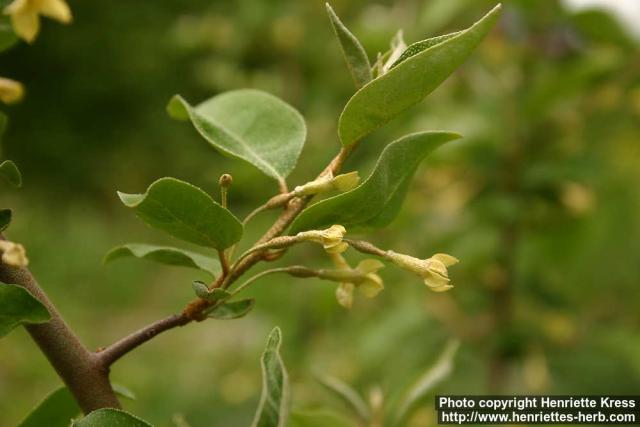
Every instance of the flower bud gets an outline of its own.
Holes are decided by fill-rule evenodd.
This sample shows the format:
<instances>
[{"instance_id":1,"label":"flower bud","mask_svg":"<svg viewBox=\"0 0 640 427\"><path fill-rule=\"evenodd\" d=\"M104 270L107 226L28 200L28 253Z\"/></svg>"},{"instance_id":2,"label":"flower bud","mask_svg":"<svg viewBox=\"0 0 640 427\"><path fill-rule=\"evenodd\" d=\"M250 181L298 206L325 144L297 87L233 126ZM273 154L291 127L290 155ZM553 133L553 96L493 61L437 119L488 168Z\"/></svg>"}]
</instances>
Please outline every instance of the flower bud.
<instances>
[{"instance_id":1,"label":"flower bud","mask_svg":"<svg viewBox=\"0 0 640 427\"><path fill-rule=\"evenodd\" d=\"M15 267L26 267L29 263L24 247L20 244L4 240L0 240L0 250L2 253L1 259L3 263Z\"/></svg>"},{"instance_id":2,"label":"flower bud","mask_svg":"<svg viewBox=\"0 0 640 427\"><path fill-rule=\"evenodd\" d=\"M440 253L434 255L430 258L423 260L407 255L396 253L392 251L388 251L386 257L391 261L402 268L417 274L423 278L425 284L432 290L438 292L444 292L454 287L450 283L447 267L451 266L459 262L455 257L445 254Z\"/></svg>"}]
</instances>

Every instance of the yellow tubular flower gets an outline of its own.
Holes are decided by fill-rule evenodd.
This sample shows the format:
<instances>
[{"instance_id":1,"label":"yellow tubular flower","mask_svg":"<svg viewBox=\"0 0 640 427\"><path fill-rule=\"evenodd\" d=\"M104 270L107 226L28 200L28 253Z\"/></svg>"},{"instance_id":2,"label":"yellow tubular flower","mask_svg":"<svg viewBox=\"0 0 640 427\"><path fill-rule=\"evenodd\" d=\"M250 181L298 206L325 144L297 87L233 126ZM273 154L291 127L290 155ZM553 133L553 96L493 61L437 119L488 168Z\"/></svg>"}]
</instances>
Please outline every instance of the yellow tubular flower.
<instances>
[{"instance_id":1,"label":"yellow tubular flower","mask_svg":"<svg viewBox=\"0 0 640 427\"><path fill-rule=\"evenodd\" d=\"M30 43L34 41L40 29L40 15L45 16L66 24L72 22L72 13L67 3L63 0L15 0L4 9L4 14L10 16L15 33L21 38Z\"/></svg>"},{"instance_id":2,"label":"yellow tubular flower","mask_svg":"<svg viewBox=\"0 0 640 427\"><path fill-rule=\"evenodd\" d=\"M366 298L373 298L379 294L384 288L383 282L380 276L374 273L378 270L384 267L383 263L375 259L367 259L360 262L356 268L362 275L362 279L358 284L358 288Z\"/></svg>"},{"instance_id":3,"label":"yellow tubular flower","mask_svg":"<svg viewBox=\"0 0 640 427\"><path fill-rule=\"evenodd\" d=\"M423 260L407 255L396 253L392 251L387 251L387 258L402 268L417 274L424 279L424 283L432 290L436 292L443 292L453 288L449 280L447 267L452 266L460 261L454 257L446 254L435 254L430 258Z\"/></svg>"},{"instance_id":4,"label":"yellow tubular flower","mask_svg":"<svg viewBox=\"0 0 640 427\"><path fill-rule=\"evenodd\" d=\"M373 298L384 289L383 280L375 273L385 265L383 263L374 259L367 259L360 262L356 268L350 268L346 261L340 254L335 254L331 256L338 269L332 270L321 270L320 278L341 282L336 291L336 297L339 304L346 308L351 308L354 298L354 292L357 287L366 298Z\"/></svg>"},{"instance_id":5,"label":"yellow tubular flower","mask_svg":"<svg viewBox=\"0 0 640 427\"><path fill-rule=\"evenodd\" d=\"M311 241L321 243L326 251L326 252L331 254L344 252L348 248L348 244L342 241L343 237L347 230L341 225L334 225L324 230L312 230L298 233L296 237L302 241Z\"/></svg>"},{"instance_id":6,"label":"yellow tubular flower","mask_svg":"<svg viewBox=\"0 0 640 427\"><path fill-rule=\"evenodd\" d=\"M8 104L14 103L19 101L23 98L24 94L24 90L23 85L19 82L9 79L0 77L0 99L3 103Z\"/></svg>"}]
</instances>

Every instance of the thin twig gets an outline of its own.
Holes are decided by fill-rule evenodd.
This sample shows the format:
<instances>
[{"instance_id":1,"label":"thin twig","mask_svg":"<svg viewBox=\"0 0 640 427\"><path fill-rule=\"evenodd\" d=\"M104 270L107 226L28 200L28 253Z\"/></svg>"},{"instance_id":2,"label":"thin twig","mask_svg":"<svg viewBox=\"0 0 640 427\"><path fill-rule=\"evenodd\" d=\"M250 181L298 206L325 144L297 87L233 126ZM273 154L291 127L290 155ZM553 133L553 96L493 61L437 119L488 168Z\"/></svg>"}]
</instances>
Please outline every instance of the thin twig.
<instances>
[{"instance_id":1,"label":"thin twig","mask_svg":"<svg viewBox=\"0 0 640 427\"><path fill-rule=\"evenodd\" d=\"M222 276L225 277L229 274L230 269L229 268L229 264L227 256L224 250L218 250L218 255L220 262L222 270Z\"/></svg>"},{"instance_id":2,"label":"thin twig","mask_svg":"<svg viewBox=\"0 0 640 427\"><path fill-rule=\"evenodd\" d=\"M191 320L183 316L175 314L155 322L136 331L116 342L105 349L95 354L104 366L108 367L127 353L153 338L162 332L176 327L186 325Z\"/></svg>"},{"instance_id":3,"label":"thin twig","mask_svg":"<svg viewBox=\"0 0 640 427\"><path fill-rule=\"evenodd\" d=\"M160 333L173 328L185 325L194 320L201 320L202 311L209 307L211 303L201 299L197 299L189 303L180 315L175 315L146 326L129 336L124 338L100 353L115 351L110 348L117 348L117 356L111 360L115 361L132 350ZM255 246L265 243L284 232L291 223L304 208L309 199L296 197L290 200L285 210L261 238L256 242ZM213 286L227 288L249 269L262 259L262 253L258 251L252 253L234 266L226 277L220 276ZM350 154L356 148L357 143L347 147L343 147L338 154L318 176L322 176L330 172L335 174L339 171Z\"/></svg>"}]
</instances>

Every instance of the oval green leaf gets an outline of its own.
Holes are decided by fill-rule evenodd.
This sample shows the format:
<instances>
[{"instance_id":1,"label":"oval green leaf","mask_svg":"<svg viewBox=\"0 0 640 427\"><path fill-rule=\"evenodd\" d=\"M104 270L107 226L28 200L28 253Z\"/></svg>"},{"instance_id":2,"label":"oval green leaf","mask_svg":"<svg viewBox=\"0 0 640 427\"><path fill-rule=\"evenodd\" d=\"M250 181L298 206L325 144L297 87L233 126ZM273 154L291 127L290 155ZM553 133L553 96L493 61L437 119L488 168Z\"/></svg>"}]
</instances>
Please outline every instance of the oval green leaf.
<instances>
[{"instance_id":1,"label":"oval green leaf","mask_svg":"<svg viewBox=\"0 0 640 427\"><path fill-rule=\"evenodd\" d=\"M455 71L473 51L494 25L502 8L498 5L473 26L404 60L391 70L362 87L347 103L340 117L339 124L339 134L342 144L347 146L352 144L389 121L405 110L421 101Z\"/></svg>"},{"instance_id":2,"label":"oval green leaf","mask_svg":"<svg viewBox=\"0 0 640 427\"><path fill-rule=\"evenodd\" d=\"M10 209L0 209L0 232L5 230L10 224L12 219L12 210Z\"/></svg>"},{"instance_id":3,"label":"oval green leaf","mask_svg":"<svg viewBox=\"0 0 640 427\"><path fill-rule=\"evenodd\" d=\"M357 89L363 86L372 80L371 64L363 47L355 35L353 35L341 21L330 5L326 2L326 7L332 26L337 37L346 62Z\"/></svg>"},{"instance_id":4,"label":"oval green leaf","mask_svg":"<svg viewBox=\"0 0 640 427\"><path fill-rule=\"evenodd\" d=\"M394 219L400 209L412 177L421 161L436 148L445 143L460 137L457 133L433 131L410 134L388 145L381 154L373 172L362 184L350 191L324 200L307 208L296 218L291 227L291 234L306 230L320 229L336 224L342 225L350 231L354 229L368 229L384 227Z\"/></svg>"},{"instance_id":5,"label":"oval green leaf","mask_svg":"<svg viewBox=\"0 0 640 427\"><path fill-rule=\"evenodd\" d=\"M239 220L229 211L213 200L207 193L189 183L172 178L161 178L149 186L145 194L127 194L118 192L119 197L126 206L133 208L138 216L149 225L180 239L203 246L215 248L221 250L226 249L240 240L243 232L243 227Z\"/></svg>"},{"instance_id":6,"label":"oval green leaf","mask_svg":"<svg viewBox=\"0 0 640 427\"><path fill-rule=\"evenodd\" d=\"M229 320L241 318L248 314L253 308L255 303L255 299L245 299L222 304L205 311L207 317L219 320Z\"/></svg>"},{"instance_id":7,"label":"oval green leaf","mask_svg":"<svg viewBox=\"0 0 640 427\"><path fill-rule=\"evenodd\" d=\"M10 160L6 160L0 164L0 177L1 177L10 184L15 187L22 187L22 177L20 172L18 168L14 162Z\"/></svg>"},{"instance_id":8,"label":"oval green leaf","mask_svg":"<svg viewBox=\"0 0 640 427\"><path fill-rule=\"evenodd\" d=\"M20 286L11 284L0 284L0 337L3 337L16 327L23 324L31 324L44 323L50 321L50 315L45 306L28 291L24 288Z\"/></svg>"},{"instance_id":9,"label":"oval green leaf","mask_svg":"<svg viewBox=\"0 0 640 427\"><path fill-rule=\"evenodd\" d=\"M306 126L303 118L295 109L275 96L256 90L247 89L227 92L209 99L193 107L179 95L173 97L167 108L170 115L179 120L190 119L195 128L210 144L223 153L249 162L268 176L282 182L295 167L306 138Z\"/></svg>"},{"instance_id":10,"label":"oval green leaf","mask_svg":"<svg viewBox=\"0 0 640 427\"><path fill-rule=\"evenodd\" d=\"M282 359L279 353L282 339L281 329L277 327L272 330L268 338L267 344L261 359L262 375L263 379L262 392L261 396L252 427L286 427L288 418L290 402L288 375Z\"/></svg>"},{"instance_id":11,"label":"oval green leaf","mask_svg":"<svg viewBox=\"0 0 640 427\"><path fill-rule=\"evenodd\" d=\"M83 418L72 423L72 427L152 427L152 425L131 414L121 410L113 409L100 409L90 413L90 414Z\"/></svg>"},{"instance_id":12,"label":"oval green leaf","mask_svg":"<svg viewBox=\"0 0 640 427\"><path fill-rule=\"evenodd\" d=\"M193 252L172 247L143 244L126 244L114 248L108 252L104 259L105 264L118 259L129 257L133 257L173 266L179 266L198 269L209 273L213 276L218 275L221 270L219 262L217 259Z\"/></svg>"}]
</instances>

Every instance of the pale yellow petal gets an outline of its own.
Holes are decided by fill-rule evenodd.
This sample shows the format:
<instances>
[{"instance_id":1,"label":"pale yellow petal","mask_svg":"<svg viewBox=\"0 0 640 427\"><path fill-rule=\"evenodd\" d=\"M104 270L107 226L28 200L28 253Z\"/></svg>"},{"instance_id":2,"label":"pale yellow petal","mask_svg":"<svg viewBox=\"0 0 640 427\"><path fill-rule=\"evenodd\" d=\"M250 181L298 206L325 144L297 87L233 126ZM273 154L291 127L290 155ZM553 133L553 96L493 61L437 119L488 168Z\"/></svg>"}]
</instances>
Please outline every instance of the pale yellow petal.
<instances>
[{"instance_id":1,"label":"pale yellow petal","mask_svg":"<svg viewBox=\"0 0 640 427\"><path fill-rule=\"evenodd\" d=\"M457 264L459 261L458 259L450 255L442 253L434 254L431 258L439 261L447 267Z\"/></svg>"},{"instance_id":2,"label":"pale yellow petal","mask_svg":"<svg viewBox=\"0 0 640 427\"><path fill-rule=\"evenodd\" d=\"M433 272L445 277L448 277L448 272L446 266L441 262L435 259L432 258L428 260L429 264L428 271Z\"/></svg>"},{"instance_id":3,"label":"pale yellow petal","mask_svg":"<svg viewBox=\"0 0 640 427\"><path fill-rule=\"evenodd\" d=\"M428 287L433 288L439 288L443 286L449 285L450 281L447 277L445 277L433 272L429 272L424 276L424 282Z\"/></svg>"},{"instance_id":4,"label":"pale yellow petal","mask_svg":"<svg viewBox=\"0 0 640 427\"><path fill-rule=\"evenodd\" d=\"M455 286L451 285L445 285L440 287L434 288L430 288L432 291L437 292L445 292L453 288Z\"/></svg>"},{"instance_id":5,"label":"pale yellow petal","mask_svg":"<svg viewBox=\"0 0 640 427\"><path fill-rule=\"evenodd\" d=\"M364 274L372 273L377 271L384 267L384 264L380 261L376 259L366 259L361 261L356 268L359 271Z\"/></svg>"},{"instance_id":6,"label":"pale yellow petal","mask_svg":"<svg viewBox=\"0 0 640 427\"><path fill-rule=\"evenodd\" d=\"M9 104L17 102L21 100L24 94L24 88L21 83L13 80L4 78L0 78L0 100L4 103Z\"/></svg>"},{"instance_id":7,"label":"pale yellow petal","mask_svg":"<svg viewBox=\"0 0 640 427\"><path fill-rule=\"evenodd\" d=\"M348 309L352 308L354 297L354 289L355 287L353 283L344 282L340 284L336 290L336 297L339 304L344 307Z\"/></svg>"},{"instance_id":8,"label":"pale yellow petal","mask_svg":"<svg viewBox=\"0 0 640 427\"><path fill-rule=\"evenodd\" d=\"M365 297L369 298L373 298L379 294L384 288L383 280L378 275L371 273L359 284L358 289L362 292Z\"/></svg>"},{"instance_id":9,"label":"pale yellow petal","mask_svg":"<svg viewBox=\"0 0 640 427\"><path fill-rule=\"evenodd\" d=\"M15 0L5 7L4 11L3 11L5 15L12 15L18 13L23 13L31 11L31 12L35 12L34 3L29 0Z\"/></svg>"},{"instance_id":10,"label":"pale yellow petal","mask_svg":"<svg viewBox=\"0 0 640 427\"><path fill-rule=\"evenodd\" d=\"M343 192L349 191L358 185L360 179L357 171L356 171L345 174L337 175L333 180L333 185L338 191Z\"/></svg>"},{"instance_id":11,"label":"pale yellow petal","mask_svg":"<svg viewBox=\"0 0 640 427\"><path fill-rule=\"evenodd\" d=\"M72 21L72 14L70 9L67 3L63 0L40 0L40 13L43 15L56 20L62 23L67 24Z\"/></svg>"},{"instance_id":12,"label":"pale yellow petal","mask_svg":"<svg viewBox=\"0 0 640 427\"><path fill-rule=\"evenodd\" d=\"M337 253L341 253L347 250L349 246L346 242L338 242L337 244L329 245L330 246L324 245L324 249L325 249L327 253L333 254Z\"/></svg>"},{"instance_id":13,"label":"pale yellow petal","mask_svg":"<svg viewBox=\"0 0 640 427\"><path fill-rule=\"evenodd\" d=\"M40 20L36 12L25 11L27 12L18 12L11 14L11 19L13 28L17 36L30 43L34 41L40 29Z\"/></svg>"}]
</instances>

